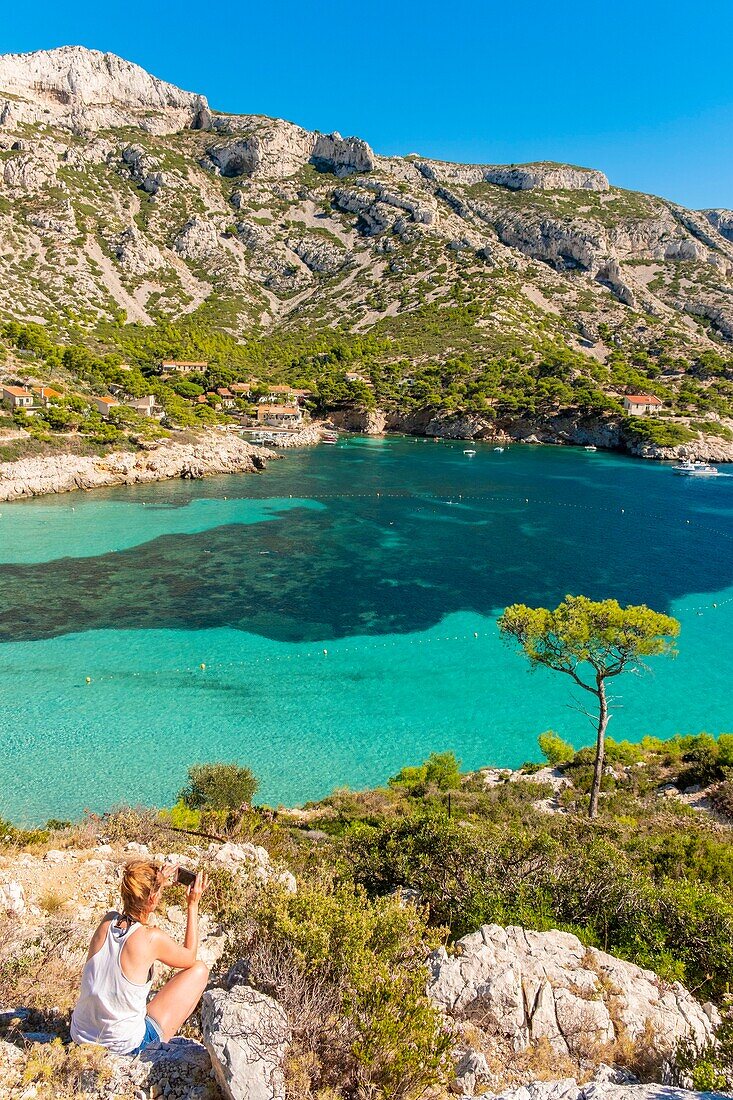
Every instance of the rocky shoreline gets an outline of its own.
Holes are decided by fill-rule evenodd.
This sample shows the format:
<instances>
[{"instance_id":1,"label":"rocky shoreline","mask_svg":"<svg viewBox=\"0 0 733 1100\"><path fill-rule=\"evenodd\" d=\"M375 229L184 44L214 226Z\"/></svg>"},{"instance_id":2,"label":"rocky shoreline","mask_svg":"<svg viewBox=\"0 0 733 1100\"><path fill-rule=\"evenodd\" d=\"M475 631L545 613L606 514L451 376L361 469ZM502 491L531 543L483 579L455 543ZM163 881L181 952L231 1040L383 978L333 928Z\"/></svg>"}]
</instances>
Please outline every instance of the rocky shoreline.
<instances>
[{"instance_id":1,"label":"rocky shoreline","mask_svg":"<svg viewBox=\"0 0 733 1100\"><path fill-rule=\"evenodd\" d=\"M620 451L635 457L660 461L677 461L683 458L722 463L733 462L733 442L710 436L675 446L664 446L634 438L618 418L561 413L551 417L535 418L519 416L496 421L478 414L436 413L426 410L408 414L375 410L352 409L332 414L332 421L338 428L373 435L394 432L456 440L486 441L504 445L512 443L589 446L593 445L602 449Z\"/></svg>"},{"instance_id":2,"label":"rocky shoreline","mask_svg":"<svg viewBox=\"0 0 733 1100\"><path fill-rule=\"evenodd\" d=\"M26 458L0 463L0 502L66 492L179 479L196 479L225 474L261 472L283 450L319 444L324 426L319 421L278 441L277 451L245 442L238 434L208 431L183 442L171 440L137 451L117 451L101 456L64 453ZM338 429L371 435L402 433L446 439L486 441L505 445L511 443L590 446L625 452L635 457L663 461L691 458L718 463L733 462L733 442L709 438L671 448L628 438L618 422L597 417L580 418L564 415L540 421L523 418L497 423L477 415L415 413L410 415L353 409L334 413L328 422Z\"/></svg>"},{"instance_id":3,"label":"rocky shoreline","mask_svg":"<svg viewBox=\"0 0 733 1100\"><path fill-rule=\"evenodd\" d=\"M124 485L142 484L172 479L197 479L221 474L254 473L264 469L268 461L278 456L273 451L247 443L235 435L212 432L184 442L167 441L153 448L137 451L118 451L102 456L63 454L28 458L0 464L0 501L4 502L43 495Z\"/></svg>"}]
</instances>

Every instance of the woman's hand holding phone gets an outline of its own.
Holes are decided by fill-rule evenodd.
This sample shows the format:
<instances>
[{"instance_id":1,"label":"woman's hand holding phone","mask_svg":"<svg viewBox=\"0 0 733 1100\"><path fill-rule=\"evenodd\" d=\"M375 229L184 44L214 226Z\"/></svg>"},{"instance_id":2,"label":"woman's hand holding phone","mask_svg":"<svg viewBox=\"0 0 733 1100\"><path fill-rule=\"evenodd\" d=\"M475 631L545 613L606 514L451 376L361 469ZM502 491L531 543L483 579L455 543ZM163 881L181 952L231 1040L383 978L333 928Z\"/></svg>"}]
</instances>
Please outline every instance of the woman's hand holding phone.
<instances>
[{"instance_id":1,"label":"woman's hand holding phone","mask_svg":"<svg viewBox=\"0 0 733 1100\"><path fill-rule=\"evenodd\" d=\"M188 886L187 893L188 906L197 905L203 893L208 886L209 881L208 876L205 872L199 871L195 876L194 881Z\"/></svg>"}]
</instances>

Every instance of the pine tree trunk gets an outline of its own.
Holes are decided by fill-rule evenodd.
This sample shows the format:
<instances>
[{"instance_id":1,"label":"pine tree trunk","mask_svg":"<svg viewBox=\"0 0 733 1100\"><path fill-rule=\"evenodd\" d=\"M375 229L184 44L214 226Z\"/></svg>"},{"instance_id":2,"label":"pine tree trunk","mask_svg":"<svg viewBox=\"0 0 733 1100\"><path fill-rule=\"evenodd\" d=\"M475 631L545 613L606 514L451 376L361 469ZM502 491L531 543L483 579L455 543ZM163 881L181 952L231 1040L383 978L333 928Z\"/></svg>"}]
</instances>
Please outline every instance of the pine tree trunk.
<instances>
[{"instance_id":1,"label":"pine tree trunk","mask_svg":"<svg viewBox=\"0 0 733 1100\"><path fill-rule=\"evenodd\" d=\"M598 811L598 803L602 780L605 748L605 737L609 716L603 677L597 677L597 692L599 703L595 765L590 798L589 815L591 819L596 818Z\"/></svg>"}]
</instances>

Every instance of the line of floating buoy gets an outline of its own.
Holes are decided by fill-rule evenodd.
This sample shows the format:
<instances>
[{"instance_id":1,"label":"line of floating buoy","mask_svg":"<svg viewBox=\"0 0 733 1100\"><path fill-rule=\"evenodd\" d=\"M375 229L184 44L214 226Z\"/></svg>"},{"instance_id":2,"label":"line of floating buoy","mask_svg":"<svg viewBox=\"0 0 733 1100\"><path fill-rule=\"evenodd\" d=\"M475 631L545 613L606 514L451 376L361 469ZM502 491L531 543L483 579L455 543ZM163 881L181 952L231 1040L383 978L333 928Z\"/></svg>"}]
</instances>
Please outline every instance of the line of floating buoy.
<instances>
[{"instance_id":1,"label":"line of floating buoy","mask_svg":"<svg viewBox=\"0 0 733 1100\"><path fill-rule=\"evenodd\" d=\"M307 651L303 653L289 654L284 653L250 657L244 660L212 664L200 662L197 669L191 667L160 669L102 674L94 678L95 683L134 678L148 678L158 676L191 675L198 671L211 671L219 674L253 666L275 662L309 659L316 655L316 651ZM473 631L470 635L452 635L448 636L408 638L400 636L387 641L376 641L357 646L349 645L341 647L336 651L338 656L357 654L362 656L366 653L388 648L403 647L407 645L423 646L427 644L464 642L490 636L490 632ZM697 605L687 609L687 613L701 616L707 611L716 610L733 604L733 596L723 600L712 601L708 604ZM330 650L324 647L319 652L322 657L328 657ZM92 676L85 676L85 684L92 684Z\"/></svg>"},{"instance_id":2,"label":"line of floating buoy","mask_svg":"<svg viewBox=\"0 0 733 1100\"><path fill-rule=\"evenodd\" d=\"M317 651L307 651L303 653L289 654L284 653L250 658L245 660L212 664L202 662L196 667L173 668L103 674L94 678L96 682L133 678L148 678L152 676L191 675L199 671L209 671L221 673L255 665L275 661L287 661L313 658ZM469 635L455 635L435 637L406 638L402 636L385 641L376 641L360 646L349 645L340 648L337 652L339 656L357 653L362 655L366 652L409 645L419 645L476 640L482 636L480 632L474 631ZM330 655L330 650L325 647L318 652L325 658ZM93 678L86 676L85 683L91 683Z\"/></svg>"}]
</instances>

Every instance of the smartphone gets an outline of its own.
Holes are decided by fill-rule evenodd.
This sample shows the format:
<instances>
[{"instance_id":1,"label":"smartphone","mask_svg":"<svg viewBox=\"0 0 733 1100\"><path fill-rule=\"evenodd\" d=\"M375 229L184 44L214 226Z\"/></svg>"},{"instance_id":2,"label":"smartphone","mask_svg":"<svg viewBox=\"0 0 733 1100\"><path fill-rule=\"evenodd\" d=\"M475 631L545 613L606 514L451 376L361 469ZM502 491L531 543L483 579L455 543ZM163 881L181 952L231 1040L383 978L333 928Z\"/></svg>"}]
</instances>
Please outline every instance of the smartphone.
<instances>
[{"instance_id":1,"label":"smartphone","mask_svg":"<svg viewBox=\"0 0 733 1100\"><path fill-rule=\"evenodd\" d=\"M187 887L194 883L197 874L183 867L178 866L175 881L177 883Z\"/></svg>"}]
</instances>

